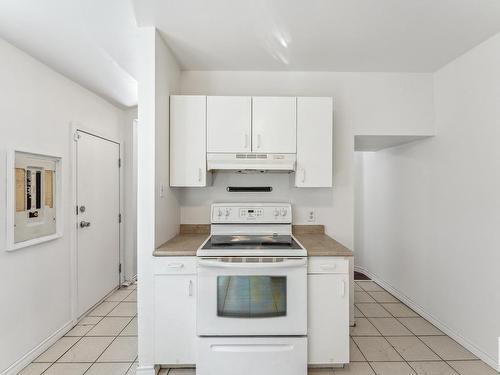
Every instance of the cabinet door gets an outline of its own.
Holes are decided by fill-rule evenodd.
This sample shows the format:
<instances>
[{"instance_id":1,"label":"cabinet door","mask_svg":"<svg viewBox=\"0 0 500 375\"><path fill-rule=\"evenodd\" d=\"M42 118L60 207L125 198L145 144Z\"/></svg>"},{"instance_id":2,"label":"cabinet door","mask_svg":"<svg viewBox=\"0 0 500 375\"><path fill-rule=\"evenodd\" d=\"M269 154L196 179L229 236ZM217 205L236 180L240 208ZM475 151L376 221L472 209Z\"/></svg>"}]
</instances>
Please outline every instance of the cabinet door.
<instances>
[{"instance_id":1,"label":"cabinet door","mask_svg":"<svg viewBox=\"0 0 500 375\"><path fill-rule=\"evenodd\" d=\"M170 96L170 186L206 186L206 96ZM158 147L162 147L161 143Z\"/></svg>"},{"instance_id":2,"label":"cabinet door","mask_svg":"<svg viewBox=\"0 0 500 375\"><path fill-rule=\"evenodd\" d=\"M314 274L308 276L308 358L309 364L322 365L342 364L349 363L349 279L347 274Z\"/></svg>"},{"instance_id":3,"label":"cabinet door","mask_svg":"<svg viewBox=\"0 0 500 375\"><path fill-rule=\"evenodd\" d=\"M295 176L295 186L300 187L332 187L333 163L333 105L332 98L315 98L299 97L297 100L297 168Z\"/></svg>"},{"instance_id":4,"label":"cabinet door","mask_svg":"<svg viewBox=\"0 0 500 375\"><path fill-rule=\"evenodd\" d=\"M182 275L167 274L163 275L155 275L154 288L155 310L154 314L155 324L155 330L154 334L155 338L154 348L155 352L155 363L169 365L173 364L188 365L195 365L196 312L196 275Z\"/></svg>"},{"instance_id":5,"label":"cabinet door","mask_svg":"<svg viewBox=\"0 0 500 375\"><path fill-rule=\"evenodd\" d=\"M296 153L296 97L254 97L252 108L252 151L266 153Z\"/></svg>"},{"instance_id":6,"label":"cabinet door","mask_svg":"<svg viewBox=\"0 0 500 375\"><path fill-rule=\"evenodd\" d=\"M211 96L207 96L207 151L215 153L226 153L251 152L251 97L243 97Z\"/></svg>"}]
</instances>

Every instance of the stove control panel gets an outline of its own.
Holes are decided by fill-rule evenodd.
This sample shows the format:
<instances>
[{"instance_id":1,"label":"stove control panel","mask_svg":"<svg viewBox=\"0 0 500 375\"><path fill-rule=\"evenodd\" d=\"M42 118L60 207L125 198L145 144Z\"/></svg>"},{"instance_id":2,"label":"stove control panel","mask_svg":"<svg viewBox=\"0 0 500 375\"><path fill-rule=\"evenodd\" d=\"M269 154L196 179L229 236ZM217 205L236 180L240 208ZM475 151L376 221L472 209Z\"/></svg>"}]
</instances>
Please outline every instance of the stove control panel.
<instances>
[{"instance_id":1,"label":"stove control panel","mask_svg":"<svg viewBox=\"0 0 500 375\"><path fill-rule=\"evenodd\" d=\"M259 223L292 223L292 212L291 205L287 203L220 203L212 204L211 215L211 223L250 223L254 222Z\"/></svg>"}]
</instances>

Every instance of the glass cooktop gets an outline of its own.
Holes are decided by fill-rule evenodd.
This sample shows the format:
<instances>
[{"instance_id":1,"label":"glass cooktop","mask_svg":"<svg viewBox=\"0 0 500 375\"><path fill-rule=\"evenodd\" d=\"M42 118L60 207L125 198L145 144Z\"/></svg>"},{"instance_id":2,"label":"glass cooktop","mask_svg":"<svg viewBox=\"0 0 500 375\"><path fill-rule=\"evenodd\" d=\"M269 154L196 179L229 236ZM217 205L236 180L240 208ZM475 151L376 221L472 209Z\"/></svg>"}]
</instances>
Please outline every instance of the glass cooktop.
<instances>
[{"instance_id":1,"label":"glass cooktop","mask_svg":"<svg viewBox=\"0 0 500 375\"><path fill-rule=\"evenodd\" d=\"M203 246L202 249L206 250L215 249L303 249L290 235L212 235Z\"/></svg>"}]
</instances>

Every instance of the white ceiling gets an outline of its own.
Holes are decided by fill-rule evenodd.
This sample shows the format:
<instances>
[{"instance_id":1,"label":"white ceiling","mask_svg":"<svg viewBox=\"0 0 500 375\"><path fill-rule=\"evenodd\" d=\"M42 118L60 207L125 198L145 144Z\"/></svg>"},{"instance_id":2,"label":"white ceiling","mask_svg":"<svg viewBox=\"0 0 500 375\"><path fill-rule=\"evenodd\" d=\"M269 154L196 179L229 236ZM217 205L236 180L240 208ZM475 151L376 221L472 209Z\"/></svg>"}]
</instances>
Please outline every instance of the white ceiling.
<instances>
[{"instance_id":1,"label":"white ceiling","mask_svg":"<svg viewBox=\"0 0 500 375\"><path fill-rule=\"evenodd\" d=\"M138 30L131 2L126 0L0 0L0 36L54 69L115 104L125 107L137 105L137 34Z\"/></svg>"},{"instance_id":2,"label":"white ceiling","mask_svg":"<svg viewBox=\"0 0 500 375\"><path fill-rule=\"evenodd\" d=\"M139 25L157 26L185 70L282 70L432 72L500 30L500 0L245 0L133 0Z\"/></svg>"},{"instance_id":3,"label":"white ceiling","mask_svg":"<svg viewBox=\"0 0 500 375\"><path fill-rule=\"evenodd\" d=\"M135 17L140 26L156 26L177 57L182 68L188 70L266 70L391 71L432 72L500 30L500 0L211 0L0 0L0 36L75 81L114 103L125 107L137 105L138 33Z\"/></svg>"}]
</instances>

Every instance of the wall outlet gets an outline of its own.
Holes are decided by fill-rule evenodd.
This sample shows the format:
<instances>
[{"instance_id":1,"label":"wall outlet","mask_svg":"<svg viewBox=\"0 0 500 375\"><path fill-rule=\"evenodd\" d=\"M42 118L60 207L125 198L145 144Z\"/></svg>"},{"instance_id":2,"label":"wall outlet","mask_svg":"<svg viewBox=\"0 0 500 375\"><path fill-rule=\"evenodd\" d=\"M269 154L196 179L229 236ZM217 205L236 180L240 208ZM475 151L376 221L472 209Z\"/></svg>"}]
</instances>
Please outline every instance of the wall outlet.
<instances>
[{"instance_id":1,"label":"wall outlet","mask_svg":"<svg viewBox=\"0 0 500 375\"><path fill-rule=\"evenodd\" d=\"M315 211L314 209L310 209L308 212L307 217L307 221L310 222L315 222L316 220L316 216Z\"/></svg>"}]
</instances>

